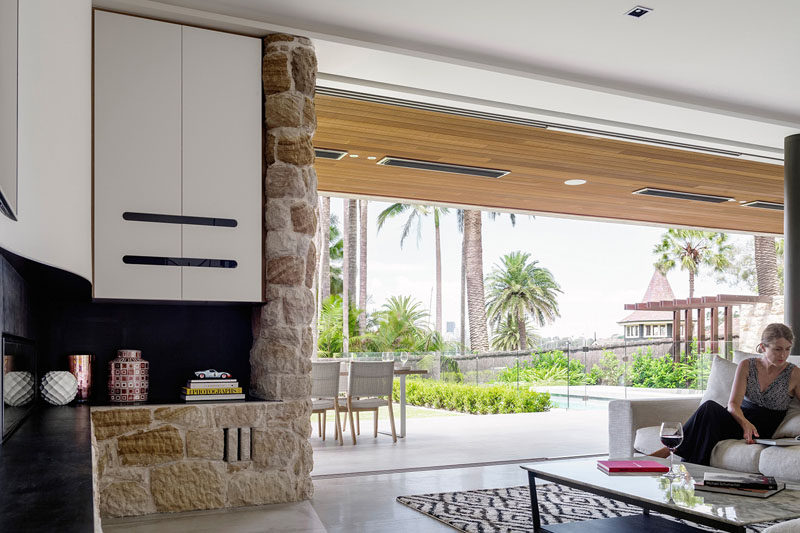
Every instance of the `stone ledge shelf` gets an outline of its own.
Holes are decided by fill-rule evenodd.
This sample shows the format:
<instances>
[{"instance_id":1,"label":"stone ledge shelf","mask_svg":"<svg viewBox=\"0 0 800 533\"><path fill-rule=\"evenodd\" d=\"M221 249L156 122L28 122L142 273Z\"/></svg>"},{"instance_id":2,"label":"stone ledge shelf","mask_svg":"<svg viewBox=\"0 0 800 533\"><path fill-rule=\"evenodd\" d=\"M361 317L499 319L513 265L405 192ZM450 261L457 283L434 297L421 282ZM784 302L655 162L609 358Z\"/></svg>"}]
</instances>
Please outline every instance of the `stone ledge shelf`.
<instances>
[{"instance_id":1,"label":"stone ledge shelf","mask_svg":"<svg viewBox=\"0 0 800 533\"><path fill-rule=\"evenodd\" d=\"M117 517L277 503L309 499L313 493L310 474L313 464L311 447L308 441L311 432L309 399L280 402L255 402L154 405L106 406L91 408L92 456L95 496L101 518Z\"/></svg>"}]
</instances>

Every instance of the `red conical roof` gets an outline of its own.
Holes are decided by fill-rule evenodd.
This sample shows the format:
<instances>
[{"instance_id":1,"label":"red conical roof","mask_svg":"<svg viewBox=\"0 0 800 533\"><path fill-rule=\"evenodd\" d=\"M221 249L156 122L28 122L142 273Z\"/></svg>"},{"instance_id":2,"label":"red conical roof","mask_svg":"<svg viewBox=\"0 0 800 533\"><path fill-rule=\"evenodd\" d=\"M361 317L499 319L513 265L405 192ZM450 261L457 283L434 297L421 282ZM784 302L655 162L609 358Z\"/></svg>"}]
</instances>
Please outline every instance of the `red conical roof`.
<instances>
[{"instance_id":1,"label":"red conical roof","mask_svg":"<svg viewBox=\"0 0 800 533\"><path fill-rule=\"evenodd\" d=\"M674 300L674 295L670 285L666 277L656 268L641 302L655 302L665 300ZM673 313L669 311L650 311L636 310L618 322L618 324L659 321L670 321L673 317Z\"/></svg>"}]
</instances>

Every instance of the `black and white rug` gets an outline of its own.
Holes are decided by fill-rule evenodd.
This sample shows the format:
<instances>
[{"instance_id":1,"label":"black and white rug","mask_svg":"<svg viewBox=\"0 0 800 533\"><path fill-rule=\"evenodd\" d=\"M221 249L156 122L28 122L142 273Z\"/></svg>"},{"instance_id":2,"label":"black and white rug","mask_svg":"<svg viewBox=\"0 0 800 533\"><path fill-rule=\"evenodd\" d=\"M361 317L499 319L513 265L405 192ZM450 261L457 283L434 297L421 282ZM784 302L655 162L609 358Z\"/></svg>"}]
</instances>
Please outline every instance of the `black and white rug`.
<instances>
[{"instance_id":1,"label":"black and white rug","mask_svg":"<svg viewBox=\"0 0 800 533\"><path fill-rule=\"evenodd\" d=\"M458 530L473 533L527 533L533 531L529 490L527 486L505 488L405 496L396 497L398 502L427 515ZM603 518L626 516L642 513L641 508L557 484L545 484L537 487L537 496L540 509L540 518L543 525ZM758 533L773 523L762 523L747 528L747 533ZM694 527L710 531L717 530L692 523Z\"/></svg>"}]
</instances>

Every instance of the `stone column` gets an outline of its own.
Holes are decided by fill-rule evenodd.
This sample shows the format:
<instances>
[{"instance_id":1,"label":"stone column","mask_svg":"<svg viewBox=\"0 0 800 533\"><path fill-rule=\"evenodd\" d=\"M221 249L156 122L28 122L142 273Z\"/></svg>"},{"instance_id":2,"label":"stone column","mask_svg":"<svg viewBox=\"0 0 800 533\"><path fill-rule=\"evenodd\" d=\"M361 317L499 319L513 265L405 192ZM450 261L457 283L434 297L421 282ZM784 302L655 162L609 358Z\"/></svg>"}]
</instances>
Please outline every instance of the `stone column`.
<instances>
[{"instance_id":1,"label":"stone column","mask_svg":"<svg viewBox=\"0 0 800 533\"><path fill-rule=\"evenodd\" d=\"M314 240L317 222L317 178L313 167L314 157L312 137L317 125L313 99L317 64L312 42L306 38L274 33L264 39L263 82L265 97L265 275L264 282L266 303L254 312L254 343L250 354L251 372L250 393L259 398L284 401L293 417L277 421L283 430L289 430L307 441L311 431L310 420L311 356L314 350L311 325L316 307L312 290L317 255ZM309 453L296 481L300 498L310 498L313 492L309 474L312 464ZM277 454L281 454L282 447L267 446Z\"/></svg>"}]
</instances>

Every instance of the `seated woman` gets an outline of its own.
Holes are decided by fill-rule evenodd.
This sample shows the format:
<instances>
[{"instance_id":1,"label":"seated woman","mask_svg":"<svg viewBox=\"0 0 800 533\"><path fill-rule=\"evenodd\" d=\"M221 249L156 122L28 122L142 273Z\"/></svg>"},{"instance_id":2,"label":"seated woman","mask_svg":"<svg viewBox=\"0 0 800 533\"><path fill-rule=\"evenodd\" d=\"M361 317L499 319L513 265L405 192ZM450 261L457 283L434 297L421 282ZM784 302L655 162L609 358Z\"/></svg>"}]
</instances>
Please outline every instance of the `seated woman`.
<instances>
[{"instance_id":1,"label":"seated woman","mask_svg":"<svg viewBox=\"0 0 800 533\"><path fill-rule=\"evenodd\" d=\"M720 440L744 438L748 444L754 444L754 438L770 438L785 417L790 400L800 394L800 368L787 361L793 341L793 333L788 326L778 323L768 324L762 334L761 341L757 348L760 357L746 359L740 362L737 368L727 409L712 401L705 401L684 425L684 439L675 452L685 461L709 466L712 449ZM650 455L667 458L670 451L665 447Z\"/></svg>"}]
</instances>

